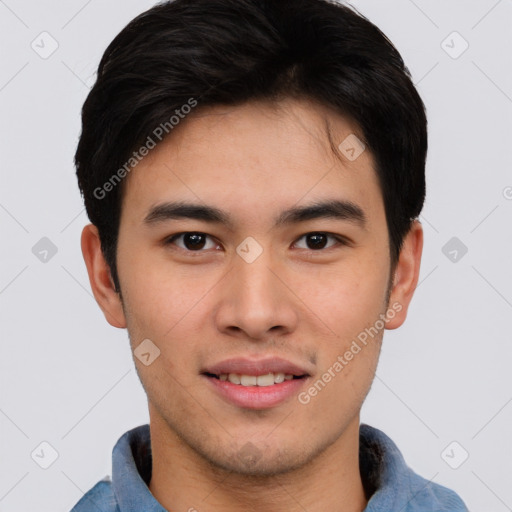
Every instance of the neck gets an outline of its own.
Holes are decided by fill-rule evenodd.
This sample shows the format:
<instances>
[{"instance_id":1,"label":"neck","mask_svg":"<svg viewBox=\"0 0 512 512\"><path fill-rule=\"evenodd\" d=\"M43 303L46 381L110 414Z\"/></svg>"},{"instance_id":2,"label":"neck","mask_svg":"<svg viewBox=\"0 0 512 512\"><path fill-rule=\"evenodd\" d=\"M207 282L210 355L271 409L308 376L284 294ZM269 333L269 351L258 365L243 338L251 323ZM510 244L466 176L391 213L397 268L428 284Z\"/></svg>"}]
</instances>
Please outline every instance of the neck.
<instances>
[{"instance_id":1,"label":"neck","mask_svg":"<svg viewBox=\"0 0 512 512\"><path fill-rule=\"evenodd\" d=\"M356 416L339 438L325 450L304 466L284 474L259 477L236 474L214 466L211 462L207 461L187 445L170 429L162 418L154 418L150 425L152 452L152 474L149 489L160 504L168 510L224 512L238 512L242 509L251 511L270 510L274 512L335 512L363 512L367 503L359 468L359 416Z\"/></svg>"}]
</instances>

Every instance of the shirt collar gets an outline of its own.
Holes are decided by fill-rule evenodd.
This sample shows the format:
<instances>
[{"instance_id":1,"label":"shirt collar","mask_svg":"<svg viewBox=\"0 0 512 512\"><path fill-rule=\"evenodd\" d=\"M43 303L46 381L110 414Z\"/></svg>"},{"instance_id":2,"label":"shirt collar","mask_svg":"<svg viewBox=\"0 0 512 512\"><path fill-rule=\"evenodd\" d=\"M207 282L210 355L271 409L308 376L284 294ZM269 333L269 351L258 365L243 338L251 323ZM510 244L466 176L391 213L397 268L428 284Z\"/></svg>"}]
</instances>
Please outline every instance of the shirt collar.
<instances>
[{"instance_id":1,"label":"shirt collar","mask_svg":"<svg viewBox=\"0 0 512 512\"><path fill-rule=\"evenodd\" d=\"M151 493L148 486L151 478L152 460L149 424L145 424L128 431L120 438L113 449L112 462L112 487L121 512L158 512L167 512Z\"/></svg>"},{"instance_id":2,"label":"shirt collar","mask_svg":"<svg viewBox=\"0 0 512 512\"><path fill-rule=\"evenodd\" d=\"M430 506L435 505L437 511L463 512L467 510L458 496L451 490L426 480L415 473L407 466L401 453L393 441L380 430L363 423L360 427L360 446L359 457L361 474L366 493L370 499L364 512L378 512L394 510L405 512L411 511L432 510ZM151 478L152 462L150 434L149 424L145 424L126 432L118 441L113 450L112 481L113 490L121 512L167 512L151 493L148 486Z\"/></svg>"},{"instance_id":3,"label":"shirt collar","mask_svg":"<svg viewBox=\"0 0 512 512\"><path fill-rule=\"evenodd\" d=\"M438 512L469 512L461 498L453 491L441 485L425 479L413 471L406 463L396 444L382 431L366 424L360 424L360 462L362 478L373 487L374 491L364 512L382 512L386 511L415 512L426 512L434 510Z\"/></svg>"}]
</instances>

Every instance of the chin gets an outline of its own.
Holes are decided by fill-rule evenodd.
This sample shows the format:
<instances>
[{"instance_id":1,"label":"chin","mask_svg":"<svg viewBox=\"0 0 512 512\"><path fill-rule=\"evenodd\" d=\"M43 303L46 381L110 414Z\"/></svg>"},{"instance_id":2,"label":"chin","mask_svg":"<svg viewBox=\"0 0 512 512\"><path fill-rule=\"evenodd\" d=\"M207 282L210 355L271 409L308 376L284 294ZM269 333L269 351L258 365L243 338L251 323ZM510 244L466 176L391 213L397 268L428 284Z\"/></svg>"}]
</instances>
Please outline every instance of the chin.
<instances>
[{"instance_id":1,"label":"chin","mask_svg":"<svg viewBox=\"0 0 512 512\"><path fill-rule=\"evenodd\" d=\"M283 446L286 441L275 439L276 446L269 444L269 440L263 441L242 441L234 442L229 446L224 446L220 443L213 446L204 445L195 447L196 453L209 465L211 470L220 474L226 472L244 477L252 477L257 480L280 475L288 474L309 464L319 453L323 451L321 445L316 449L309 445L299 442L295 445Z\"/></svg>"},{"instance_id":2,"label":"chin","mask_svg":"<svg viewBox=\"0 0 512 512\"><path fill-rule=\"evenodd\" d=\"M208 458L209 463L218 469L224 470L236 475L258 479L264 479L290 473L308 464L310 458L302 451L298 450L297 454L277 452L271 455L267 454L259 458L255 458L235 455L230 457Z\"/></svg>"}]
</instances>

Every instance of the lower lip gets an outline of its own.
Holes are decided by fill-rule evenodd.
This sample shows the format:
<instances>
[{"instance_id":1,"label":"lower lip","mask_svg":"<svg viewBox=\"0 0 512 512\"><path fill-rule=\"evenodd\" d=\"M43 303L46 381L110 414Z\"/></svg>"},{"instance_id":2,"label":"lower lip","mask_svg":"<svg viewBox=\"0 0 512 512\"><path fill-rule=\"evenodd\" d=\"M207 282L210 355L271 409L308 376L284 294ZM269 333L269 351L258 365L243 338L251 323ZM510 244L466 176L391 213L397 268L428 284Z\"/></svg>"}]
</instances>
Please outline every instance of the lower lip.
<instances>
[{"instance_id":1,"label":"lower lip","mask_svg":"<svg viewBox=\"0 0 512 512\"><path fill-rule=\"evenodd\" d=\"M203 375L220 395L231 403L239 407L254 409L261 409L274 407L280 404L292 396L298 395L300 389L308 378L304 377L299 379L285 380L284 382L267 386L246 386L234 384L228 381L222 381L216 378Z\"/></svg>"}]
</instances>

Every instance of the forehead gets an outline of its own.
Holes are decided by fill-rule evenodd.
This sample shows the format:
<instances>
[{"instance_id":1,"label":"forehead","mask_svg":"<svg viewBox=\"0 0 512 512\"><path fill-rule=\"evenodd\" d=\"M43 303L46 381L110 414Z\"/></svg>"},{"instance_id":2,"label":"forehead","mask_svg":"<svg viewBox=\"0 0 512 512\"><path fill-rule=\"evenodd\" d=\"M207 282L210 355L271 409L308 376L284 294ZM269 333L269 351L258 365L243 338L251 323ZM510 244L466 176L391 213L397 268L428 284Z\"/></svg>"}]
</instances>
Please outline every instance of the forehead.
<instances>
[{"instance_id":1,"label":"forehead","mask_svg":"<svg viewBox=\"0 0 512 512\"><path fill-rule=\"evenodd\" d=\"M290 100L271 104L267 102L252 102L237 106L218 106L199 109L180 122L165 139L149 152L128 176L123 201L123 215L126 208L141 217L147 209L159 202L187 199L212 204L229 209L235 213L273 209L275 205L288 206L297 203L339 198L365 204L368 209L378 209L381 198L372 155L359 142L363 138L356 124L321 105L307 100Z\"/></svg>"}]
</instances>

